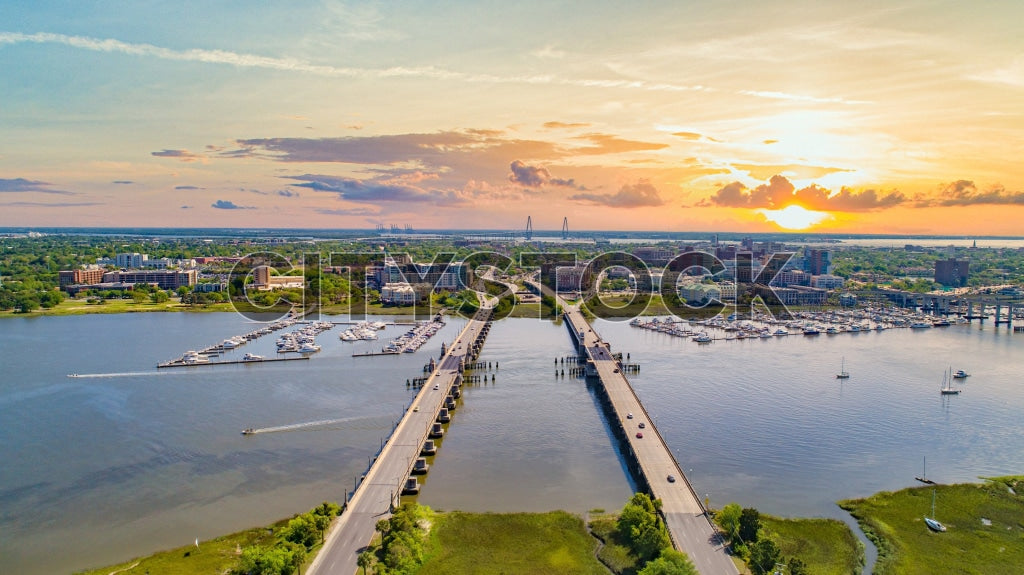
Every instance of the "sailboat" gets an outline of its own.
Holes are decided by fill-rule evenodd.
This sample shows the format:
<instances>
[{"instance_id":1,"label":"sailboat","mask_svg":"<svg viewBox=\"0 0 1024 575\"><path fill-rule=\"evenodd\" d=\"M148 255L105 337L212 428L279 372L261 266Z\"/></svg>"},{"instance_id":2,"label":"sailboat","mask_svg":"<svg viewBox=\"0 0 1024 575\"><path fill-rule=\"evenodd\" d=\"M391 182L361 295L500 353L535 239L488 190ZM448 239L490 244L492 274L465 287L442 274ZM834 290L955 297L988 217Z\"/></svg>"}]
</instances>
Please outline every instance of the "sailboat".
<instances>
[{"instance_id":1,"label":"sailboat","mask_svg":"<svg viewBox=\"0 0 1024 575\"><path fill-rule=\"evenodd\" d=\"M944 373L943 384L940 393L943 395L950 395L959 394L961 390L952 388L952 378L950 374ZM950 373L951 375L951 367L950 369Z\"/></svg>"},{"instance_id":2,"label":"sailboat","mask_svg":"<svg viewBox=\"0 0 1024 575\"><path fill-rule=\"evenodd\" d=\"M926 484L930 484L934 485L936 483L932 480L926 478L926 457L925 455L923 463L923 474L919 477L915 477L916 480Z\"/></svg>"},{"instance_id":3,"label":"sailboat","mask_svg":"<svg viewBox=\"0 0 1024 575\"><path fill-rule=\"evenodd\" d=\"M845 369L845 357L843 357L841 367L841 371L836 376L837 379L847 379L851 376Z\"/></svg>"},{"instance_id":4,"label":"sailboat","mask_svg":"<svg viewBox=\"0 0 1024 575\"><path fill-rule=\"evenodd\" d=\"M942 523L935 519L935 491L933 488L932 508L931 517L925 516L924 519L925 522L929 528L937 532L945 532L947 529Z\"/></svg>"}]
</instances>

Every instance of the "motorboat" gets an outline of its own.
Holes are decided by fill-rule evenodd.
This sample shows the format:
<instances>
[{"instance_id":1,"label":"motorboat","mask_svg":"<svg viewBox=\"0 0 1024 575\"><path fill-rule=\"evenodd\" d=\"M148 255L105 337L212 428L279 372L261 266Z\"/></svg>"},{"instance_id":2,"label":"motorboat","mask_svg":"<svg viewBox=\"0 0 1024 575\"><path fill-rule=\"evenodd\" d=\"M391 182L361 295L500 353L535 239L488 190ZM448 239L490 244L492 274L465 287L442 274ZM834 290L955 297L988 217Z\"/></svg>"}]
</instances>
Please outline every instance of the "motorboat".
<instances>
[{"instance_id":1,"label":"motorboat","mask_svg":"<svg viewBox=\"0 0 1024 575\"><path fill-rule=\"evenodd\" d=\"M243 361L263 361L265 357L250 353L246 353L243 357Z\"/></svg>"},{"instance_id":2,"label":"motorboat","mask_svg":"<svg viewBox=\"0 0 1024 575\"><path fill-rule=\"evenodd\" d=\"M254 428L247 428L240 433L243 435L252 435L256 433Z\"/></svg>"},{"instance_id":3,"label":"motorboat","mask_svg":"<svg viewBox=\"0 0 1024 575\"><path fill-rule=\"evenodd\" d=\"M969 374L963 370L957 370L957 371L953 373L952 378L955 379L966 379L971 374Z\"/></svg>"},{"instance_id":4,"label":"motorboat","mask_svg":"<svg viewBox=\"0 0 1024 575\"><path fill-rule=\"evenodd\" d=\"M710 343L714 340L705 332L703 332L692 338L693 341L702 344L706 343Z\"/></svg>"}]
</instances>

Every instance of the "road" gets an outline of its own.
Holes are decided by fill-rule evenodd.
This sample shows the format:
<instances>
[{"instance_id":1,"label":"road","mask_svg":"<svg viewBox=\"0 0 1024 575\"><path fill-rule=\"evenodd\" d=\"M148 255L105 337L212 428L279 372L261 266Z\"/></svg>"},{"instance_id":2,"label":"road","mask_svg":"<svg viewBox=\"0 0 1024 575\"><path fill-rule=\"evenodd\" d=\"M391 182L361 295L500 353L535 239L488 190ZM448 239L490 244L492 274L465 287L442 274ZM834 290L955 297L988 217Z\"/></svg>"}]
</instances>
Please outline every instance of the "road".
<instances>
[{"instance_id":1,"label":"road","mask_svg":"<svg viewBox=\"0 0 1024 575\"><path fill-rule=\"evenodd\" d=\"M688 555L700 573L707 575L737 575L738 570L728 554L718 533L712 526L698 497L626 378L620 371L618 362L613 358L609 348L576 309L567 309L566 317L584 345L588 357L592 360L622 426L630 448L650 488L652 496L662 501L662 512L675 547ZM669 481L670 474L675 481Z\"/></svg>"},{"instance_id":2,"label":"road","mask_svg":"<svg viewBox=\"0 0 1024 575\"><path fill-rule=\"evenodd\" d=\"M356 572L358 555L370 542L374 534L376 522L390 516L393 503L397 503L402 487L439 412L459 372L460 361L469 359L472 344L487 322L475 319L469 321L451 346L435 371L431 373L374 463L349 501L345 511L335 521L323 547L308 570L306 575L319 575L336 574L351 575Z\"/></svg>"}]
</instances>

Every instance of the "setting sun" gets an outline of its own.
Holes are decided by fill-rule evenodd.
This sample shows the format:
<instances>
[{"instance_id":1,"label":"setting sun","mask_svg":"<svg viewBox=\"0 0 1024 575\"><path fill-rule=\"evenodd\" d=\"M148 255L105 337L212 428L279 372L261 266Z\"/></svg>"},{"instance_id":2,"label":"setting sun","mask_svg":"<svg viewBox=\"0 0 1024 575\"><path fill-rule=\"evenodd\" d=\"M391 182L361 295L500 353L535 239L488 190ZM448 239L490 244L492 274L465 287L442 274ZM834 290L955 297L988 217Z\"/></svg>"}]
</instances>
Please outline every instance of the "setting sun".
<instances>
[{"instance_id":1,"label":"setting sun","mask_svg":"<svg viewBox=\"0 0 1024 575\"><path fill-rule=\"evenodd\" d=\"M817 211L809 210L799 205L793 204L781 209L776 210L762 209L756 210L760 213L768 220L783 228L793 230L802 230L832 218L829 213Z\"/></svg>"}]
</instances>

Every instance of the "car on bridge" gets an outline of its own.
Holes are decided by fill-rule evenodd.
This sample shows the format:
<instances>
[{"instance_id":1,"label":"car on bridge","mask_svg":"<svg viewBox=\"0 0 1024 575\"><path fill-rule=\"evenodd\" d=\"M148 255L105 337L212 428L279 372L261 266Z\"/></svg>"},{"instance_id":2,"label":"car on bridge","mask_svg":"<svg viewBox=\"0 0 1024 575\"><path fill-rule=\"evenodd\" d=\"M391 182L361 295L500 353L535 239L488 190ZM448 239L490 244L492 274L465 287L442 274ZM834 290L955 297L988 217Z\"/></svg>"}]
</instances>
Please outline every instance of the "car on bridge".
<instances>
[{"instance_id":1,"label":"car on bridge","mask_svg":"<svg viewBox=\"0 0 1024 575\"><path fill-rule=\"evenodd\" d=\"M633 415L631 412L627 414L627 419L633 419Z\"/></svg>"},{"instance_id":2,"label":"car on bridge","mask_svg":"<svg viewBox=\"0 0 1024 575\"><path fill-rule=\"evenodd\" d=\"M636 436L638 439L643 438L643 433L641 432L637 432Z\"/></svg>"},{"instance_id":3,"label":"car on bridge","mask_svg":"<svg viewBox=\"0 0 1024 575\"><path fill-rule=\"evenodd\" d=\"M640 430L645 428L645 424L644 422L640 422L638 426Z\"/></svg>"},{"instance_id":4,"label":"car on bridge","mask_svg":"<svg viewBox=\"0 0 1024 575\"><path fill-rule=\"evenodd\" d=\"M674 483L676 480L675 476L671 474L670 473L667 477L667 481L670 483Z\"/></svg>"}]
</instances>

